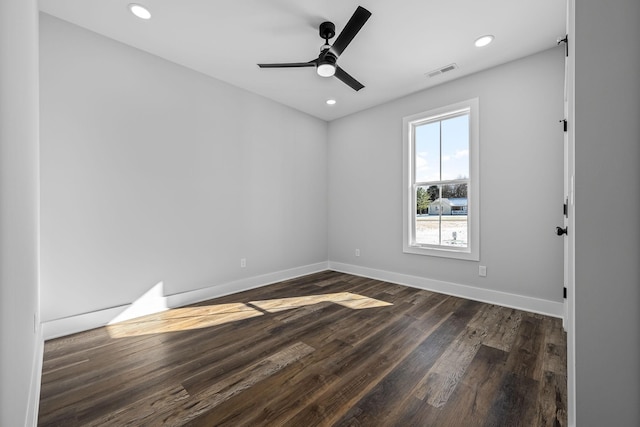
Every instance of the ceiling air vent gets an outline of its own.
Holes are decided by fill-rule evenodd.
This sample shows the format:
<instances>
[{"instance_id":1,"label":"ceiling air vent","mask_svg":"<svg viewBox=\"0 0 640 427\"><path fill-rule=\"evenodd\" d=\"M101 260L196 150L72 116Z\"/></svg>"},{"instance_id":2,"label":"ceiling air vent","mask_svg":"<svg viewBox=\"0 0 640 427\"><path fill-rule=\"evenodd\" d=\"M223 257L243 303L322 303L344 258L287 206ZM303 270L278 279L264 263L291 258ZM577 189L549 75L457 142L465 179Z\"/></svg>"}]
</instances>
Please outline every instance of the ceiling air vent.
<instances>
[{"instance_id":1,"label":"ceiling air vent","mask_svg":"<svg viewBox=\"0 0 640 427\"><path fill-rule=\"evenodd\" d=\"M450 71L454 70L458 68L456 64L452 62L452 64L447 65L440 68L427 73L426 74L427 76L431 78Z\"/></svg>"}]
</instances>

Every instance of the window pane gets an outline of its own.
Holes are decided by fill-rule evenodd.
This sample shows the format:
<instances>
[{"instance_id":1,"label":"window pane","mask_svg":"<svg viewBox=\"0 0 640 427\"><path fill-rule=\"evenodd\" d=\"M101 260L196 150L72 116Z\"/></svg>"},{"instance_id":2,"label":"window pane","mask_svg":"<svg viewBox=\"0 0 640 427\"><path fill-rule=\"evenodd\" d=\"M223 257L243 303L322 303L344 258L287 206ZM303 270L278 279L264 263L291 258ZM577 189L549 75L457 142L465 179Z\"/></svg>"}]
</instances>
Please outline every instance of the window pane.
<instances>
[{"instance_id":1,"label":"window pane","mask_svg":"<svg viewBox=\"0 0 640 427\"><path fill-rule=\"evenodd\" d=\"M417 244L421 244L440 245L440 219L439 206L433 202L439 199L439 189L436 185L427 187L417 187L416 194L416 222L415 239Z\"/></svg>"},{"instance_id":2,"label":"window pane","mask_svg":"<svg viewBox=\"0 0 640 427\"><path fill-rule=\"evenodd\" d=\"M468 200L467 196L468 190L468 184L444 185L442 189L442 200L444 207L441 226L441 244L446 246L463 247L467 247L468 243Z\"/></svg>"},{"instance_id":3,"label":"window pane","mask_svg":"<svg viewBox=\"0 0 640 427\"><path fill-rule=\"evenodd\" d=\"M442 134L442 180L448 180L465 178L469 178L469 114L444 120L441 122Z\"/></svg>"},{"instance_id":4,"label":"window pane","mask_svg":"<svg viewBox=\"0 0 640 427\"><path fill-rule=\"evenodd\" d=\"M458 215L460 216L451 215L451 216L442 216L442 238L441 245L445 246L460 247L467 247L468 243L468 227L467 216Z\"/></svg>"},{"instance_id":5,"label":"window pane","mask_svg":"<svg viewBox=\"0 0 640 427\"><path fill-rule=\"evenodd\" d=\"M419 186L416 190L416 205L415 244L439 245L463 248L468 247L468 201L467 196L468 184L447 184L440 186Z\"/></svg>"},{"instance_id":6,"label":"window pane","mask_svg":"<svg viewBox=\"0 0 640 427\"><path fill-rule=\"evenodd\" d=\"M415 164L416 182L440 181L440 122L434 122L415 127Z\"/></svg>"}]
</instances>

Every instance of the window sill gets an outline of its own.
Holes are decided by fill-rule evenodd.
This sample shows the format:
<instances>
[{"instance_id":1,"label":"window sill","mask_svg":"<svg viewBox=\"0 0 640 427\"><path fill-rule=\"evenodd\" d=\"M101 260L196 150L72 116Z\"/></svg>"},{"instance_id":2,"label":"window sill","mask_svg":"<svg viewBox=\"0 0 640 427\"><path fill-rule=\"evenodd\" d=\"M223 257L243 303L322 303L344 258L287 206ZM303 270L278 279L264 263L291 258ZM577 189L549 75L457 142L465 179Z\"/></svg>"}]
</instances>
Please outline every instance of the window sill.
<instances>
[{"instance_id":1,"label":"window sill","mask_svg":"<svg viewBox=\"0 0 640 427\"><path fill-rule=\"evenodd\" d=\"M475 253L470 250L451 249L439 248L431 248L420 246L405 246L402 252L413 254L446 258L474 261L479 261L479 254Z\"/></svg>"}]
</instances>

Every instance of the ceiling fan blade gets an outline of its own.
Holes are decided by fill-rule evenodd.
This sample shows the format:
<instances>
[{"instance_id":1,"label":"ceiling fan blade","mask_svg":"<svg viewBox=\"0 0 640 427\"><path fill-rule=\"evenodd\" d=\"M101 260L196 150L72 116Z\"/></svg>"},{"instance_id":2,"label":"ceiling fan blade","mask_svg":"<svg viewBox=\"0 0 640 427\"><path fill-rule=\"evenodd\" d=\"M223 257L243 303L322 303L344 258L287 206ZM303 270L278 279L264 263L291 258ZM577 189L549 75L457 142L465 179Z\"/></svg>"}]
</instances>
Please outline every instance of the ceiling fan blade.
<instances>
[{"instance_id":1,"label":"ceiling fan blade","mask_svg":"<svg viewBox=\"0 0 640 427\"><path fill-rule=\"evenodd\" d=\"M291 68L310 67L314 67L318 64L316 64L317 60L312 60L314 61L295 63L282 63L260 64L256 64L261 68Z\"/></svg>"},{"instance_id":2,"label":"ceiling fan blade","mask_svg":"<svg viewBox=\"0 0 640 427\"><path fill-rule=\"evenodd\" d=\"M338 56L339 56L350 43L372 14L368 10L360 6L358 7L330 49Z\"/></svg>"},{"instance_id":3,"label":"ceiling fan blade","mask_svg":"<svg viewBox=\"0 0 640 427\"><path fill-rule=\"evenodd\" d=\"M357 91L365 87L363 85L345 71L337 65L335 75L336 79L337 78L352 88Z\"/></svg>"}]
</instances>

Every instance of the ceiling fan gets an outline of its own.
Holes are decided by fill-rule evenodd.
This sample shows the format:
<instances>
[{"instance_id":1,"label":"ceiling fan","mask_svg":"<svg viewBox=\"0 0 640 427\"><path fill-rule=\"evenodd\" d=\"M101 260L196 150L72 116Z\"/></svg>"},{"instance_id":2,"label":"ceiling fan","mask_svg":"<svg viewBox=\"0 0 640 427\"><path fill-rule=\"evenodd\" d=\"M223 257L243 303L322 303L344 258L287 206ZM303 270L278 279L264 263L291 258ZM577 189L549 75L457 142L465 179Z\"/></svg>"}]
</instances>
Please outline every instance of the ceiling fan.
<instances>
[{"instance_id":1,"label":"ceiling fan","mask_svg":"<svg viewBox=\"0 0 640 427\"><path fill-rule=\"evenodd\" d=\"M330 77L334 76L355 90L358 91L364 87L362 84L337 65L337 59L361 29L371 15L371 12L360 6L358 7L342 31L338 36L333 45L329 45L329 40L335 36L335 25L331 22L323 22L319 27L319 34L325 41L317 58L307 62L287 63L257 64L261 68L283 68L316 67L317 74L323 77Z\"/></svg>"}]
</instances>

